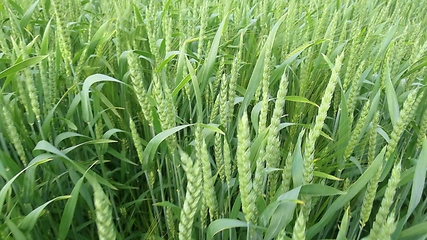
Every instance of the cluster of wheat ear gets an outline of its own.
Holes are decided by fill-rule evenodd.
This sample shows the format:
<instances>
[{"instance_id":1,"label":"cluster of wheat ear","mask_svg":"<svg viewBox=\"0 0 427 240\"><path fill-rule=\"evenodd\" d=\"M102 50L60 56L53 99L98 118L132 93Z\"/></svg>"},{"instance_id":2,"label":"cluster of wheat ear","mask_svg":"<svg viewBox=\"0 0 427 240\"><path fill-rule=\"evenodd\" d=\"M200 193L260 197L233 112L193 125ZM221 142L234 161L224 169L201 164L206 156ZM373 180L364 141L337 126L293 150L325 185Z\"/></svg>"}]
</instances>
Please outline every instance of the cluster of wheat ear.
<instances>
[{"instance_id":1,"label":"cluster of wheat ear","mask_svg":"<svg viewBox=\"0 0 427 240\"><path fill-rule=\"evenodd\" d=\"M0 0L0 239L7 239L239 239L425 239L427 235L427 204L425 187L427 167L427 95L425 91L427 72L427 5L425 0L352 0L274 1L183 0L179 1L138 0L123 1L102 0Z\"/></svg>"}]
</instances>

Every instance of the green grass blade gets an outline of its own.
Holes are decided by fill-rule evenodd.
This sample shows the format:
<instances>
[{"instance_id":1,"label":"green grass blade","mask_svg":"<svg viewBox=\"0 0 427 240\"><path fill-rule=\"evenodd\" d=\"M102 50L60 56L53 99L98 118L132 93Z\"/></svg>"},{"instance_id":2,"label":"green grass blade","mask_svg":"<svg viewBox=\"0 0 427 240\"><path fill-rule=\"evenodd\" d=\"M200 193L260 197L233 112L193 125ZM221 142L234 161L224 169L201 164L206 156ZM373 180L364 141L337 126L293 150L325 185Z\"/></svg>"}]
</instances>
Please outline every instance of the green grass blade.
<instances>
[{"instance_id":1,"label":"green grass blade","mask_svg":"<svg viewBox=\"0 0 427 240\"><path fill-rule=\"evenodd\" d=\"M58 135L54 141L54 146L58 147L59 144L63 141L70 138L75 137L80 137L91 138L89 137L79 133L73 132L64 132L59 134Z\"/></svg>"},{"instance_id":2,"label":"green grass blade","mask_svg":"<svg viewBox=\"0 0 427 240\"><path fill-rule=\"evenodd\" d=\"M83 87L81 93L82 113L83 120L88 123L92 121L93 119L93 114L91 110L91 107L89 93L90 87L94 84L99 82L108 81L124 84L123 82L109 76L101 74L95 74L86 78L86 79L83 84Z\"/></svg>"},{"instance_id":3,"label":"green grass blade","mask_svg":"<svg viewBox=\"0 0 427 240\"><path fill-rule=\"evenodd\" d=\"M408 208L408 217L415 209L420 202L423 194L425 193L424 189L425 189L426 174L427 168L427 140L425 139L424 139L421 152L418 159L416 166L412 184L412 189L410 202Z\"/></svg>"},{"instance_id":4,"label":"green grass blade","mask_svg":"<svg viewBox=\"0 0 427 240\"><path fill-rule=\"evenodd\" d=\"M48 56L46 55L42 56L38 56L31 58L25 60L20 62L16 63L10 67L0 72L0 79L6 77L24 69L30 66L32 66L40 62ZM6 81L3 85L2 89L2 93L3 91L7 85L7 83Z\"/></svg>"},{"instance_id":5,"label":"green grass blade","mask_svg":"<svg viewBox=\"0 0 427 240\"><path fill-rule=\"evenodd\" d=\"M380 153L377 156L372 164L368 168L360 177L360 178L349 187L346 194L339 197L334 201L323 215L321 219L314 225L307 230L307 238L310 239L314 237L318 233L323 230L323 229L331 220L335 216L337 211L341 209L363 189L370 180L376 173L378 169L383 162L383 160L386 148L384 147Z\"/></svg>"},{"instance_id":6,"label":"green grass blade","mask_svg":"<svg viewBox=\"0 0 427 240\"><path fill-rule=\"evenodd\" d=\"M194 124L189 124L187 125L183 125L179 126L163 131L152 138L146 147L144 151L144 157L142 163L142 168L143 170L147 170L151 168L155 153L159 145L168 137L183 129L193 125Z\"/></svg>"},{"instance_id":7,"label":"green grass blade","mask_svg":"<svg viewBox=\"0 0 427 240\"><path fill-rule=\"evenodd\" d=\"M16 11L21 15L25 14L24 13L24 11L20 5L21 4L19 4L12 0L8 0L8 2L10 5L11 6L12 6L15 11Z\"/></svg>"},{"instance_id":8,"label":"green grass blade","mask_svg":"<svg viewBox=\"0 0 427 240\"><path fill-rule=\"evenodd\" d=\"M285 100L288 101L303 103L307 103L317 107L318 107L320 106L315 103L311 101L304 97L298 96L285 96Z\"/></svg>"},{"instance_id":9,"label":"green grass blade","mask_svg":"<svg viewBox=\"0 0 427 240\"><path fill-rule=\"evenodd\" d=\"M213 73L219 47L220 42L222 35L225 30L228 17L228 13L223 19L220 24L214 38L207 58L203 64L202 68L200 72L197 77L199 79L200 83L200 90L203 91L207 85L210 77L212 73Z\"/></svg>"},{"instance_id":10,"label":"green grass blade","mask_svg":"<svg viewBox=\"0 0 427 240\"><path fill-rule=\"evenodd\" d=\"M340 226L338 234L336 239L339 240L347 240L346 236L348 231L349 225L349 219L350 221L349 214L349 209L347 208L341 222L341 226Z\"/></svg>"},{"instance_id":11,"label":"green grass blade","mask_svg":"<svg viewBox=\"0 0 427 240\"><path fill-rule=\"evenodd\" d=\"M397 96L391 80L389 64L387 62L386 67L385 86L385 90L387 99L387 103L390 115L390 119L392 122L393 126L395 126L398 118L399 118L399 106Z\"/></svg>"},{"instance_id":12,"label":"green grass blade","mask_svg":"<svg viewBox=\"0 0 427 240\"><path fill-rule=\"evenodd\" d=\"M68 200L65 206L61 219L59 227L59 232L58 239L61 240L66 239L67 235L73 219L74 217L75 210L81 186L83 182L84 178L83 177L78 180L78 181L74 187Z\"/></svg>"},{"instance_id":13,"label":"green grass blade","mask_svg":"<svg viewBox=\"0 0 427 240\"><path fill-rule=\"evenodd\" d=\"M52 160L53 159L51 156L47 155L44 155L34 159L29 164L29 165L22 170L11 179L4 185L0 191L0 209L3 209L3 205L7 194L10 189L13 182L23 173L28 169L32 167L35 167L41 164L43 164Z\"/></svg>"},{"instance_id":14,"label":"green grass blade","mask_svg":"<svg viewBox=\"0 0 427 240\"><path fill-rule=\"evenodd\" d=\"M398 223L395 231L393 235L398 237L401 233L402 229L407 222L410 217L419 204L423 195L425 192L425 186L427 166L427 141L426 138L423 142L422 149L417 161L415 168L415 171L412 178L412 187L410 201L409 200L408 210L405 217L401 219Z\"/></svg>"},{"instance_id":15,"label":"green grass blade","mask_svg":"<svg viewBox=\"0 0 427 240\"><path fill-rule=\"evenodd\" d=\"M102 184L110 188L115 190L116 188L109 182L105 179L101 177L97 174L80 165L80 164L75 161L71 160L63 151L61 151L48 142L44 140L38 142L34 150L40 150L48 152L49 152L55 155L52 156L57 156L61 157L60 159L65 162L65 164L72 167L82 174L85 174L85 176L91 184L97 182ZM96 141L90 141L86 143L100 143L99 141L95 140ZM100 142L104 144L104 141ZM30 164L32 163L31 161Z\"/></svg>"},{"instance_id":16,"label":"green grass blade","mask_svg":"<svg viewBox=\"0 0 427 240\"><path fill-rule=\"evenodd\" d=\"M298 197L300 193L301 185L285 193L280 195L276 201L268 205L260 216L260 220L263 225L268 227L267 228L264 239L274 239L285 226L290 223L293 218L298 201Z\"/></svg>"},{"instance_id":17,"label":"green grass blade","mask_svg":"<svg viewBox=\"0 0 427 240\"><path fill-rule=\"evenodd\" d=\"M68 196L60 196L50 200L38 207L28 214L19 225L22 230L27 231L31 231L34 227L36 223L36 222L41 215L43 210L47 207L46 206L55 201L67 199L71 197L72 196L66 195Z\"/></svg>"},{"instance_id":18,"label":"green grass blade","mask_svg":"<svg viewBox=\"0 0 427 240\"><path fill-rule=\"evenodd\" d=\"M39 0L37 0L29 7L21 19L19 25L20 23L20 27L23 29L25 28L31 19L32 16L39 2Z\"/></svg>"},{"instance_id":19,"label":"green grass blade","mask_svg":"<svg viewBox=\"0 0 427 240\"><path fill-rule=\"evenodd\" d=\"M402 231L400 235L399 234L399 239L415 239L418 237L420 237L427 234L427 222L422 222Z\"/></svg>"},{"instance_id":20,"label":"green grass blade","mask_svg":"<svg viewBox=\"0 0 427 240\"><path fill-rule=\"evenodd\" d=\"M7 226L11 232L14 237L14 239L20 239L24 240L28 239L25 235L18 227L14 222L7 218L6 220L5 218L5 222Z\"/></svg>"},{"instance_id":21,"label":"green grass blade","mask_svg":"<svg viewBox=\"0 0 427 240\"><path fill-rule=\"evenodd\" d=\"M187 57L186 59L187 67L190 74L194 91L194 93L196 100L197 118L199 123L202 123L203 121L203 106L202 97L201 95L199 81L194 69L191 64Z\"/></svg>"},{"instance_id":22,"label":"green grass blade","mask_svg":"<svg viewBox=\"0 0 427 240\"><path fill-rule=\"evenodd\" d=\"M304 135L305 131L306 130L302 130L299 135L298 138L294 151L292 158L293 158L292 165L292 175L293 185L294 187L302 185L304 181L303 176L304 168L303 164L302 147L302 139Z\"/></svg>"},{"instance_id":23,"label":"green grass blade","mask_svg":"<svg viewBox=\"0 0 427 240\"><path fill-rule=\"evenodd\" d=\"M216 234L222 231L229 229L241 227L247 227L248 225L246 222L234 219L219 219L210 223L207 229L206 238L207 240L211 240Z\"/></svg>"},{"instance_id":24,"label":"green grass blade","mask_svg":"<svg viewBox=\"0 0 427 240\"><path fill-rule=\"evenodd\" d=\"M40 48L40 54L44 55L48 55L49 53L49 40L50 36L51 22L53 20L49 20L49 21L45 27L45 30L43 34L42 41Z\"/></svg>"},{"instance_id":25,"label":"green grass blade","mask_svg":"<svg viewBox=\"0 0 427 240\"><path fill-rule=\"evenodd\" d=\"M256 63L247 87L242 104L241 104L239 112L239 116L242 116L244 111L246 110L256 91L259 85L262 80L262 75L264 67L265 54L267 50L267 46L272 46L279 28L282 23L286 17L284 14L276 23L271 30L262 50L260 54Z\"/></svg>"},{"instance_id":26,"label":"green grass blade","mask_svg":"<svg viewBox=\"0 0 427 240\"><path fill-rule=\"evenodd\" d=\"M300 192L303 194L305 194L313 196L327 196L342 195L346 193L335 188L330 186L319 184L306 184L308 185L303 185Z\"/></svg>"}]
</instances>

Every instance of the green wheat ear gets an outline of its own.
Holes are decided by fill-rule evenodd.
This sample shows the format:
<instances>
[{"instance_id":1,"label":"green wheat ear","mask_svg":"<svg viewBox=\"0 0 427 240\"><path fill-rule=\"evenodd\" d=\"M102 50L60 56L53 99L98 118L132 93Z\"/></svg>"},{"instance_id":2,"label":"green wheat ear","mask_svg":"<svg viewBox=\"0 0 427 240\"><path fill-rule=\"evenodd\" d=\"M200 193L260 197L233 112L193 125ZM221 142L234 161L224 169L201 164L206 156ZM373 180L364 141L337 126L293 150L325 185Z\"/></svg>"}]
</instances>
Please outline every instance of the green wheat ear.
<instances>
[{"instance_id":1,"label":"green wheat ear","mask_svg":"<svg viewBox=\"0 0 427 240\"><path fill-rule=\"evenodd\" d=\"M182 207L179 226L179 239L182 240L192 239L193 223L194 225L195 218L197 211L197 207L199 203L201 198L202 186L202 179L201 166L199 161L193 161L185 152L180 149L181 160L183 164L184 171L186 172L187 180L187 188L184 203Z\"/></svg>"},{"instance_id":2,"label":"green wheat ear","mask_svg":"<svg viewBox=\"0 0 427 240\"><path fill-rule=\"evenodd\" d=\"M94 190L94 202L96 214L96 222L99 240L112 240L116 239L116 229L114 223L113 223L111 206L110 202L107 196L102 189L100 185L97 183L93 186Z\"/></svg>"},{"instance_id":3,"label":"green wheat ear","mask_svg":"<svg viewBox=\"0 0 427 240\"><path fill-rule=\"evenodd\" d=\"M389 215L390 211L393 212L392 207L395 198L395 194L400 180L401 172L401 164L402 163L398 162L394 165L392 173L390 178L383 198L381 202L381 206L376 216L375 221L371 230L369 237L370 240L378 239L390 239L390 234L394 231L383 232L383 229L388 227L394 223L394 217L393 213ZM383 236L387 234L388 236ZM387 237L383 238L382 237Z\"/></svg>"},{"instance_id":4,"label":"green wheat ear","mask_svg":"<svg viewBox=\"0 0 427 240\"><path fill-rule=\"evenodd\" d=\"M242 118L239 122L237 135L238 143L236 155L237 160L237 168L239 175L239 185L241 197L243 214L245 214L246 221L251 224L257 224L258 212L256 202L257 197L254 188L253 190L252 174L251 165L249 160L250 154L250 141L248 116L245 110Z\"/></svg>"},{"instance_id":5,"label":"green wheat ear","mask_svg":"<svg viewBox=\"0 0 427 240\"><path fill-rule=\"evenodd\" d=\"M150 126L153 126L152 105L148 99L147 93L144 87L143 82L143 77L141 72L141 68L138 62L138 59L134 53L130 52L128 56L129 72L130 70L131 78L132 82L136 96L138 100L138 102L142 110L144 117L148 122Z\"/></svg>"},{"instance_id":6,"label":"green wheat ear","mask_svg":"<svg viewBox=\"0 0 427 240\"><path fill-rule=\"evenodd\" d=\"M209 210L210 220L214 220L218 218L218 202L217 197L215 191L215 181L216 177L212 175L212 171L206 144L205 140L202 134L201 126L197 124L195 136L196 146L197 159L200 163L203 176L203 200Z\"/></svg>"}]
</instances>

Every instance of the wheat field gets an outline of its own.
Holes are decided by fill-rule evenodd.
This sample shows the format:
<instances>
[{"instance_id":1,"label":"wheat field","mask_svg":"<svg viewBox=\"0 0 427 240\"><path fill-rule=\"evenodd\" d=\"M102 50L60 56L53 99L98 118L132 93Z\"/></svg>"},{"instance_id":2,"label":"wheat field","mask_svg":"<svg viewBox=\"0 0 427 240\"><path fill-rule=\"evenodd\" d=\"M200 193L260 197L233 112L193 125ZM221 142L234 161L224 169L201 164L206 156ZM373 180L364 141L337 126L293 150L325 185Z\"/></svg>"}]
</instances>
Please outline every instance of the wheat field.
<instances>
[{"instance_id":1,"label":"wheat field","mask_svg":"<svg viewBox=\"0 0 427 240\"><path fill-rule=\"evenodd\" d=\"M367 239L427 239L427 198L426 183L427 161L427 97L424 93L427 73L427 2L423 0L404 1L354 0L275 1L191 0L170 1L150 0L111 1L91 0L0 0L0 239L34 240L43 239L208 239Z\"/></svg>"}]
</instances>

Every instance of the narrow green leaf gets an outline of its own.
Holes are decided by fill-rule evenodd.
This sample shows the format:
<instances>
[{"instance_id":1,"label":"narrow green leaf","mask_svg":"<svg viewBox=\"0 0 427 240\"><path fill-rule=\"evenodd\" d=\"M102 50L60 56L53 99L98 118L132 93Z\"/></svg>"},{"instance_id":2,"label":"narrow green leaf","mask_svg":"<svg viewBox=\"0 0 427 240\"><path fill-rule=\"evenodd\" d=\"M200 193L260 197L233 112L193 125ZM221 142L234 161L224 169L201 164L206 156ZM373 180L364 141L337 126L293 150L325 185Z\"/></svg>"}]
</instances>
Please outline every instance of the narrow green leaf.
<instances>
[{"instance_id":1,"label":"narrow green leaf","mask_svg":"<svg viewBox=\"0 0 427 240\"><path fill-rule=\"evenodd\" d=\"M110 110L117 116L120 120L121 116L117 110L116 111L117 107L114 106L111 102L102 92L98 91L96 93L99 98L108 108L108 110Z\"/></svg>"},{"instance_id":2,"label":"narrow green leaf","mask_svg":"<svg viewBox=\"0 0 427 240\"><path fill-rule=\"evenodd\" d=\"M408 216L406 217L409 217L418 205L420 203L422 196L425 192L424 190L425 188L426 175L427 167L427 140L425 139L424 139L421 152L417 161L414 175L412 184L412 188L411 197L408 208Z\"/></svg>"},{"instance_id":3,"label":"narrow green leaf","mask_svg":"<svg viewBox=\"0 0 427 240\"><path fill-rule=\"evenodd\" d=\"M243 111L247 111L246 110L256 91L262 79L262 75L264 66L264 60L266 51L268 46L272 46L276 36L276 34L280 26L286 17L284 14L276 23L271 30L262 50L260 54L256 63L247 87L244 98L239 111L239 116L243 116Z\"/></svg>"},{"instance_id":4,"label":"narrow green leaf","mask_svg":"<svg viewBox=\"0 0 427 240\"><path fill-rule=\"evenodd\" d=\"M399 26L399 17L391 27L389 27L389 31L385 35L381 44L381 47L378 54L378 57L382 58L383 54L384 55L393 39L395 36L395 34Z\"/></svg>"},{"instance_id":5,"label":"narrow green leaf","mask_svg":"<svg viewBox=\"0 0 427 240\"><path fill-rule=\"evenodd\" d=\"M336 239L339 240L347 240L346 236L348 231L349 223L349 208L347 208L341 222L341 226L340 226L338 234Z\"/></svg>"},{"instance_id":6,"label":"narrow green leaf","mask_svg":"<svg viewBox=\"0 0 427 240\"><path fill-rule=\"evenodd\" d=\"M164 131L158 134L150 140L144 151L144 157L142 163L142 167L144 170L148 170L151 166L152 165L152 161L154 158L155 153L157 149L161 142L163 142L166 138L179 131L190 126L192 126L192 124L187 124L189 125L183 125L172 128Z\"/></svg>"},{"instance_id":7,"label":"narrow green leaf","mask_svg":"<svg viewBox=\"0 0 427 240\"><path fill-rule=\"evenodd\" d=\"M261 101L260 101L252 108L251 115L251 121L252 125L256 132L258 132L259 125L258 127L259 120L259 117L261 110L263 102ZM269 102L273 99L269 99L268 102Z\"/></svg>"},{"instance_id":8,"label":"narrow green leaf","mask_svg":"<svg viewBox=\"0 0 427 240\"><path fill-rule=\"evenodd\" d=\"M332 175L325 173L317 171L314 171L313 175L316 177L318 177L332 180L337 181L341 181L344 179L341 179Z\"/></svg>"},{"instance_id":9,"label":"narrow green leaf","mask_svg":"<svg viewBox=\"0 0 427 240\"><path fill-rule=\"evenodd\" d=\"M202 127L203 127L204 130L208 130L214 133L218 133L222 135L226 135L225 134L221 129L219 129L217 124L210 124L196 123L198 124ZM204 137L206 137L205 134Z\"/></svg>"},{"instance_id":10,"label":"narrow green leaf","mask_svg":"<svg viewBox=\"0 0 427 240\"><path fill-rule=\"evenodd\" d=\"M85 177L81 177L78 181L74 187L68 200L65 206L64 211L61 218L59 229L59 234L58 239L61 240L66 239L67 235L73 219L74 217L75 209L77 202L81 186L83 182L84 178Z\"/></svg>"},{"instance_id":11,"label":"narrow green leaf","mask_svg":"<svg viewBox=\"0 0 427 240\"><path fill-rule=\"evenodd\" d=\"M95 74L86 78L83 84L82 90L81 93L82 113L83 120L86 122L90 122L93 118L93 113L92 113L90 101L89 94L90 87L94 84L99 82L108 81L124 84L123 82L109 76L101 74Z\"/></svg>"},{"instance_id":12,"label":"narrow green leaf","mask_svg":"<svg viewBox=\"0 0 427 240\"><path fill-rule=\"evenodd\" d=\"M207 229L207 240L211 240L216 234L222 231L233 228L243 227L247 227L248 225L247 223L239 220L231 219L219 219L210 223Z\"/></svg>"},{"instance_id":13,"label":"narrow green leaf","mask_svg":"<svg viewBox=\"0 0 427 240\"><path fill-rule=\"evenodd\" d=\"M13 8L15 10L21 15L25 14L24 13L24 10L22 9L20 5L22 4L19 4L12 0L8 0L8 2Z\"/></svg>"},{"instance_id":14,"label":"narrow green leaf","mask_svg":"<svg viewBox=\"0 0 427 240\"><path fill-rule=\"evenodd\" d=\"M55 113L57 108L68 93L73 89L75 88L70 88L52 108L45 117L42 126L42 130L45 136L47 135ZM80 95L78 94L77 93L76 97L80 102ZM78 103L74 104L76 105L75 108L76 108ZM70 110L71 106L71 104L69 107ZM71 129L73 129L72 127ZM74 100L73 101L74 103ZM76 128L75 129L76 131Z\"/></svg>"},{"instance_id":15,"label":"narrow green leaf","mask_svg":"<svg viewBox=\"0 0 427 240\"><path fill-rule=\"evenodd\" d=\"M298 96L285 96L285 99L288 101L303 103L307 103L317 107L318 107L320 106L315 103L311 101L310 101L304 97Z\"/></svg>"},{"instance_id":16,"label":"narrow green leaf","mask_svg":"<svg viewBox=\"0 0 427 240\"><path fill-rule=\"evenodd\" d=\"M14 222L7 218L6 220L5 218L5 222L7 226L10 230L12 234L14 237L14 239L25 240L27 239L25 235L18 227Z\"/></svg>"},{"instance_id":17,"label":"narrow green leaf","mask_svg":"<svg viewBox=\"0 0 427 240\"><path fill-rule=\"evenodd\" d=\"M48 56L46 55L42 56L38 56L31 58L25 60L14 64L14 65L0 72L0 79L12 74L13 74L26 68L27 67L34 65L40 62ZM6 86L3 86L3 90L5 87Z\"/></svg>"},{"instance_id":18,"label":"narrow green leaf","mask_svg":"<svg viewBox=\"0 0 427 240\"><path fill-rule=\"evenodd\" d=\"M201 85L199 85L201 91L205 91L204 90L208 83L208 81L214 69L220 42L222 35L222 34L226 27L227 21L230 15L226 14L225 15L218 28L214 38L212 42L210 50L208 55L204 62L199 74L197 75L197 79L199 79Z\"/></svg>"},{"instance_id":19,"label":"narrow green leaf","mask_svg":"<svg viewBox=\"0 0 427 240\"><path fill-rule=\"evenodd\" d=\"M109 182L105 179L101 177L97 174L90 170L82 166L78 163L77 162L72 160L67 156L66 156L64 152L59 150L51 144L44 140L40 140L37 144L34 150L40 150L49 152L54 154L53 157L57 156L61 157L60 159L67 165L72 167L76 170L82 174L84 174L86 178L92 184L96 182L98 182L112 189L116 190L116 187L115 187ZM82 144L95 143L105 143L105 138L104 140L100 142L100 140L95 140L84 143ZM112 140L106 140L107 142ZM74 146L70 148L75 148Z\"/></svg>"},{"instance_id":20,"label":"narrow green leaf","mask_svg":"<svg viewBox=\"0 0 427 240\"><path fill-rule=\"evenodd\" d=\"M51 144L48 142L44 140L40 141L39 141L34 149L35 150L40 150L52 153L65 159L70 160L72 160L67 156L63 153L63 152L59 150Z\"/></svg>"},{"instance_id":21,"label":"narrow green leaf","mask_svg":"<svg viewBox=\"0 0 427 240\"><path fill-rule=\"evenodd\" d=\"M172 59L176 56L180 54L180 52L178 51L174 51L166 53L165 60L159 64L159 65L156 70L157 73L159 73Z\"/></svg>"},{"instance_id":22,"label":"narrow green leaf","mask_svg":"<svg viewBox=\"0 0 427 240\"><path fill-rule=\"evenodd\" d=\"M185 58L187 65L188 70L190 74L192 80L193 90L194 88L194 93L196 100L197 118L200 123L203 121L203 105L199 82L194 69L191 64L187 57Z\"/></svg>"},{"instance_id":23,"label":"narrow green leaf","mask_svg":"<svg viewBox=\"0 0 427 240\"><path fill-rule=\"evenodd\" d=\"M385 89L387 100L388 109L390 114L390 119L392 122L393 126L395 126L397 121L399 117L399 106L397 96L391 80L389 64L387 62L385 66L386 68L385 85Z\"/></svg>"},{"instance_id":24,"label":"narrow green leaf","mask_svg":"<svg viewBox=\"0 0 427 240\"><path fill-rule=\"evenodd\" d=\"M346 193L333 187L327 185L317 184L306 184L308 185L303 185L301 189L301 193L313 196L327 196L342 195Z\"/></svg>"},{"instance_id":25,"label":"narrow green leaf","mask_svg":"<svg viewBox=\"0 0 427 240\"><path fill-rule=\"evenodd\" d=\"M292 174L293 186L300 186L304 183L303 177L303 173L304 169L303 162L304 162L301 149L302 141L303 135L304 137L305 130L303 129L300 133L296 144L294 152L292 156L293 159L292 164Z\"/></svg>"},{"instance_id":26,"label":"narrow green leaf","mask_svg":"<svg viewBox=\"0 0 427 240\"><path fill-rule=\"evenodd\" d=\"M102 138L105 139L110 139L112 135L113 135L120 132L124 132L124 131L119 129L113 128L114 129L110 129L103 134Z\"/></svg>"},{"instance_id":27,"label":"narrow green leaf","mask_svg":"<svg viewBox=\"0 0 427 240\"><path fill-rule=\"evenodd\" d=\"M180 81L180 82L175 88L172 93L172 97L176 97L179 92L191 79L191 75L187 75L187 76Z\"/></svg>"},{"instance_id":28,"label":"narrow green leaf","mask_svg":"<svg viewBox=\"0 0 427 240\"><path fill-rule=\"evenodd\" d=\"M68 196L60 196L48 201L35 209L28 214L19 225L22 230L27 231L27 232L32 230L34 227L36 223L36 222L42 213L42 212L46 206L55 201L67 199L71 197L72 196L66 195Z\"/></svg>"},{"instance_id":29,"label":"narrow green leaf","mask_svg":"<svg viewBox=\"0 0 427 240\"><path fill-rule=\"evenodd\" d=\"M27 25L31 18L31 17L39 2L39 0L37 0L29 7L21 19L20 23L20 27L24 29Z\"/></svg>"},{"instance_id":30,"label":"narrow green leaf","mask_svg":"<svg viewBox=\"0 0 427 240\"><path fill-rule=\"evenodd\" d=\"M58 134L54 141L54 146L56 147L64 140L69 139L67 138L78 137L82 137L89 138L89 137L79 133L73 132L66 132Z\"/></svg>"},{"instance_id":31,"label":"narrow green leaf","mask_svg":"<svg viewBox=\"0 0 427 240\"><path fill-rule=\"evenodd\" d=\"M7 64L11 63L11 59L7 58L1 58L5 55L4 54L0 54L0 63L7 63Z\"/></svg>"},{"instance_id":32,"label":"narrow green leaf","mask_svg":"<svg viewBox=\"0 0 427 240\"><path fill-rule=\"evenodd\" d=\"M279 80L281 75L282 75L285 68L287 66L291 63L305 50L310 47L324 42L328 40L325 39L318 39L320 40L312 41L311 41L302 45L294 50L290 53L284 58L285 60L274 70L273 71L272 75L272 79L276 79Z\"/></svg>"},{"instance_id":33,"label":"narrow green leaf","mask_svg":"<svg viewBox=\"0 0 427 240\"><path fill-rule=\"evenodd\" d=\"M403 238L410 239L416 239L416 237L419 237L427 234L427 222L422 222L402 231L400 235L399 234L399 239L405 239Z\"/></svg>"},{"instance_id":34,"label":"narrow green leaf","mask_svg":"<svg viewBox=\"0 0 427 240\"><path fill-rule=\"evenodd\" d=\"M100 26L92 37L86 51L87 56L88 56L94 52L97 46L97 45L101 43L103 37L105 36L109 26L110 26L111 20L105 22ZM113 32L109 32L109 34L113 34ZM109 37L105 38L108 39L108 38Z\"/></svg>"},{"instance_id":35,"label":"narrow green leaf","mask_svg":"<svg viewBox=\"0 0 427 240\"><path fill-rule=\"evenodd\" d=\"M260 217L260 221L263 225L268 227L265 234L265 239L274 239L279 233L283 229L287 226L293 218L298 201L297 200L301 189L301 185L285 193L280 195L276 201L268 205L263 212Z\"/></svg>"},{"instance_id":36,"label":"narrow green leaf","mask_svg":"<svg viewBox=\"0 0 427 240\"><path fill-rule=\"evenodd\" d=\"M96 145L97 144L101 144L114 143L118 141L107 139L95 139L97 140L92 140L88 141L75 145L69 147L63 150L62 149L63 153L67 154L73 150L74 150L82 146L92 144Z\"/></svg>"},{"instance_id":37,"label":"narrow green leaf","mask_svg":"<svg viewBox=\"0 0 427 240\"><path fill-rule=\"evenodd\" d=\"M0 193L0 209L3 209L3 206L6 195L11 188L12 183L23 173L28 169L50 161L54 158L49 157L51 156L42 155L42 156L37 158L37 157L30 162L29 165L22 170L11 179L1 188Z\"/></svg>"},{"instance_id":38,"label":"narrow green leaf","mask_svg":"<svg viewBox=\"0 0 427 240\"><path fill-rule=\"evenodd\" d=\"M40 49L40 53L41 55L45 55L49 54L49 45L50 33L50 29L51 21L53 20L49 20L49 21L45 27L45 30L43 34L42 41Z\"/></svg>"},{"instance_id":39,"label":"narrow green leaf","mask_svg":"<svg viewBox=\"0 0 427 240\"><path fill-rule=\"evenodd\" d=\"M331 220L335 215L336 217L336 212L340 210L363 189L376 173L379 167L383 162L384 155L386 148L385 146L377 156L373 162L365 172L361 175L359 179L350 186L346 194L340 196L331 204L322 217L318 222L307 230L307 238L310 239L314 237L318 233L323 230L323 229Z\"/></svg>"},{"instance_id":40,"label":"narrow green leaf","mask_svg":"<svg viewBox=\"0 0 427 240\"><path fill-rule=\"evenodd\" d=\"M396 229L393 235L397 237L401 233L403 234L402 230L404 226L407 222L416 208L419 204L423 195L425 192L425 186L427 166L427 140L424 139L421 152L416 163L414 167L415 171L412 175L410 170L405 171L401 178L401 183L406 179L412 180L412 188L411 195L406 216L400 219L396 227ZM409 178L406 178L405 175L409 175Z\"/></svg>"}]
</instances>

